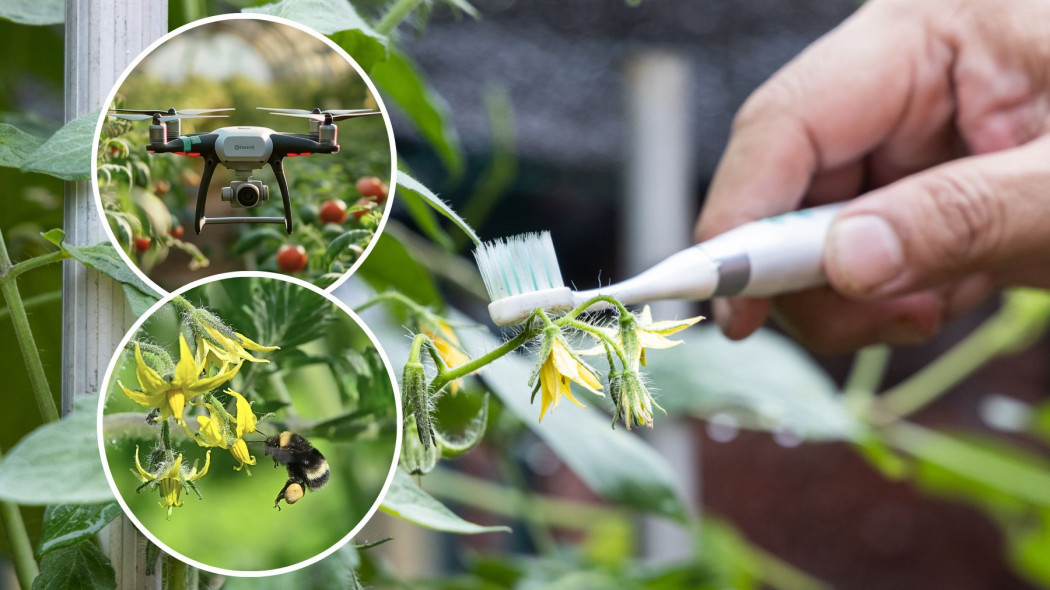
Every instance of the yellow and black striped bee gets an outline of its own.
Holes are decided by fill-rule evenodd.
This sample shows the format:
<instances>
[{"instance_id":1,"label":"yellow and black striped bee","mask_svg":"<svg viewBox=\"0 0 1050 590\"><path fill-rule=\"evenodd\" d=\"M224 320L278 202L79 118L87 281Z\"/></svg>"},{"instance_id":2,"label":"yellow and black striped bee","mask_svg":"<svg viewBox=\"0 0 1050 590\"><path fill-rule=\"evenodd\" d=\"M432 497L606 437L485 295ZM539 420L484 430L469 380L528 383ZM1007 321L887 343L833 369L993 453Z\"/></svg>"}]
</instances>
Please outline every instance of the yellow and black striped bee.
<instances>
[{"instance_id":1,"label":"yellow and black striped bee","mask_svg":"<svg viewBox=\"0 0 1050 590\"><path fill-rule=\"evenodd\" d=\"M278 435L267 438L265 442L265 453L273 458L275 467L282 464L286 467L289 478L275 500L275 507L280 510L279 502L283 499L290 505L301 499L307 489L316 491L328 482L330 475L329 465L322 453L315 448L301 435L288 431L284 431Z\"/></svg>"}]
</instances>

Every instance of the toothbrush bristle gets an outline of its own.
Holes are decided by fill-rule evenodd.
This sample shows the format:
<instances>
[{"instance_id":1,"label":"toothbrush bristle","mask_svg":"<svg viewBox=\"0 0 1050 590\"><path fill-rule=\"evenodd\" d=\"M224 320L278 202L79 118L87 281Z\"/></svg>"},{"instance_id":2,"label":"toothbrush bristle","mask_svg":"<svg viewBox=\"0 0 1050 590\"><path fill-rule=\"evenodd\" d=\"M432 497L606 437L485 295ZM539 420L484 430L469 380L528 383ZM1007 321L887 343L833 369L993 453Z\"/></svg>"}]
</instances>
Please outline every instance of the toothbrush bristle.
<instances>
[{"instance_id":1,"label":"toothbrush bristle","mask_svg":"<svg viewBox=\"0 0 1050 590\"><path fill-rule=\"evenodd\" d=\"M486 242L477 247L474 253L480 271L491 301L525 293L564 287L558 262L551 237L549 232L522 234Z\"/></svg>"}]
</instances>

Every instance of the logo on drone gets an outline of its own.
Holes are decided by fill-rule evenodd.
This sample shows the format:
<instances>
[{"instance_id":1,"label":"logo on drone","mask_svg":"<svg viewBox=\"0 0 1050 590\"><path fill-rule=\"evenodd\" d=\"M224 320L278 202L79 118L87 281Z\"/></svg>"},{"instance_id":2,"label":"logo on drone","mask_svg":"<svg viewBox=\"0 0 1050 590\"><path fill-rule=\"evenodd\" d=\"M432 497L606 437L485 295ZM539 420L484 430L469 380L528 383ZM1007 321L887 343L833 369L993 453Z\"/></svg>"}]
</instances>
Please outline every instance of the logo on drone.
<instances>
[{"instance_id":1,"label":"logo on drone","mask_svg":"<svg viewBox=\"0 0 1050 590\"><path fill-rule=\"evenodd\" d=\"M254 149L257 147L253 145L243 145L235 144L234 146L235 152L236 150L247 149Z\"/></svg>"}]
</instances>

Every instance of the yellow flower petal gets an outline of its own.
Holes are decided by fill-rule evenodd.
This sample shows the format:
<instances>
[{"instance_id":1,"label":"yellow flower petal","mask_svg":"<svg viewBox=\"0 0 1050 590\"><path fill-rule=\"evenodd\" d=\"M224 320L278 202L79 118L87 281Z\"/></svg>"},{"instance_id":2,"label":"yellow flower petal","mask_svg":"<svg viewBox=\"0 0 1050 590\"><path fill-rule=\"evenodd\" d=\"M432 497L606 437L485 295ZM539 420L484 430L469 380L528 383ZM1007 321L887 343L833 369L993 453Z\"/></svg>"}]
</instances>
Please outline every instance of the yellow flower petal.
<instances>
[{"instance_id":1,"label":"yellow flower petal","mask_svg":"<svg viewBox=\"0 0 1050 590\"><path fill-rule=\"evenodd\" d=\"M137 342L135 346L136 360L136 376L141 387L146 390L156 390L165 388L167 383L160 374L153 370L145 361L141 353L140 345Z\"/></svg>"},{"instance_id":2,"label":"yellow flower petal","mask_svg":"<svg viewBox=\"0 0 1050 590\"><path fill-rule=\"evenodd\" d=\"M196 471L196 464L195 464L188 477L185 478L185 481L191 482L199 479L207 473L210 466L210 455L211 451L209 449L206 454L206 460L203 469L199 472ZM180 459L181 461L181 454Z\"/></svg>"},{"instance_id":3,"label":"yellow flower petal","mask_svg":"<svg viewBox=\"0 0 1050 590\"><path fill-rule=\"evenodd\" d=\"M184 386L193 382L199 377L200 373L199 366L196 362L194 356L190 350L184 335L180 333L179 340L180 355L176 366L174 383Z\"/></svg>"},{"instance_id":4,"label":"yellow flower petal","mask_svg":"<svg viewBox=\"0 0 1050 590\"><path fill-rule=\"evenodd\" d=\"M127 397L133 401L150 409L157 408L164 408L167 402L166 391L166 387L160 391L150 392L134 390L130 390L118 380L118 385Z\"/></svg>"},{"instance_id":5,"label":"yellow flower petal","mask_svg":"<svg viewBox=\"0 0 1050 590\"><path fill-rule=\"evenodd\" d=\"M257 418L253 412L250 403L239 393L229 388L225 391L236 399L236 435L238 439L247 433L256 432Z\"/></svg>"},{"instance_id":6,"label":"yellow flower petal","mask_svg":"<svg viewBox=\"0 0 1050 590\"><path fill-rule=\"evenodd\" d=\"M155 479L152 473L145 470L142 466L139 459L139 448L136 444L135 457L135 465L138 471L137 475L142 482L147 482L151 481Z\"/></svg>"},{"instance_id":7,"label":"yellow flower petal","mask_svg":"<svg viewBox=\"0 0 1050 590\"><path fill-rule=\"evenodd\" d=\"M230 451L234 458L238 460L240 465L234 469L239 470L246 465L255 465L256 461L254 457L250 455L246 443L243 439L238 438L230 447Z\"/></svg>"},{"instance_id":8,"label":"yellow flower petal","mask_svg":"<svg viewBox=\"0 0 1050 590\"><path fill-rule=\"evenodd\" d=\"M235 336L241 340L241 346L246 349L254 351L267 352L279 349L281 347L275 346L263 346L253 341L242 334L235 332Z\"/></svg>"},{"instance_id":9,"label":"yellow flower petal","mask_svg":"<svg viewBox=\"0 0 1050 590\"><path fill-rule=\"evenodd\" d=\"M201 437L208 446L214 446L222 448L227 448L226 439L220 428L221 420L217 418L215 411L209 410L211 416L197 416L197 420L200 427L197 434Z\"/></svg>"},{"instance_id":10,"label":"yellow flower petal","mask_svg":"<svg viewBox=\"0 0 1050 590\"><path fill-rule=\"evenodd\" d=\"M237 373L241 366L240 362L232 367L223 366L216 375L191 381L189 386L184 386L187 391L191 392L191 397L212 391L219 386L233 378Z\"/></svg>"}]
</instances>

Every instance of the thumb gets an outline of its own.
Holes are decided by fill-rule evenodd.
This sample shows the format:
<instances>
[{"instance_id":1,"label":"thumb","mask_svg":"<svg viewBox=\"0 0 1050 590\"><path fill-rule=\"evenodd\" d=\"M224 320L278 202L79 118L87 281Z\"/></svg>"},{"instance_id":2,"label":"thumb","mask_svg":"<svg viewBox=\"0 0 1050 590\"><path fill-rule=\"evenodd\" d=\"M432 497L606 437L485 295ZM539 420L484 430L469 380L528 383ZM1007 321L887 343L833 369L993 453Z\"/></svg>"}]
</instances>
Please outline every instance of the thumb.
<instances>
[{"instance_id":1,"label":"thumb","mask_svg":"<svg viewBox=\"0 0 1050 590\"><path fill-rule=\"evenodd\" d=\"M847 296L860 299L876 299L941 285L979 271L995 271L1017 262L1050 262L1050 141L1049 137L1006 151L961 159L914 175L860 197L845 207L830 228L825 251L825 268L832 287Z\"/></svg>"}]
</instances>

